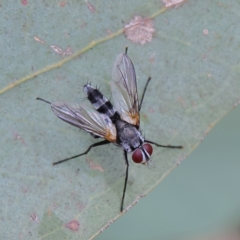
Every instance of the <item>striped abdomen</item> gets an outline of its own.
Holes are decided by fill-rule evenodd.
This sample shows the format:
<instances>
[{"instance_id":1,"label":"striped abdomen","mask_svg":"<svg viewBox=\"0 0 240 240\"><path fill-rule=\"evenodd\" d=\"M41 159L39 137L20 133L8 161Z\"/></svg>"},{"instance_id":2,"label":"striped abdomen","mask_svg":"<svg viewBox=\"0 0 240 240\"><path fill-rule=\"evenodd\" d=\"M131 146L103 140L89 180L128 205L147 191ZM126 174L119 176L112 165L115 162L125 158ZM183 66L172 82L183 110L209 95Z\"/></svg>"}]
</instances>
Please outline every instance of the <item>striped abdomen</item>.
<instances>
[{"instance_id":1,"label":"striped abdomen","mask_svg":"<svg viewBox=\"0 0 240 240\"><path fill-rule=\"evenodd\" d=\"M90 84L86 84L83 88L84 91L87 96L88 100L92 103L94 107L99 113L106 114L113 122L113 124L116 120L120 119L120 116L108 99L104 97L102 93L97 89L93 88Z\"/></svg>"}]
</instances>

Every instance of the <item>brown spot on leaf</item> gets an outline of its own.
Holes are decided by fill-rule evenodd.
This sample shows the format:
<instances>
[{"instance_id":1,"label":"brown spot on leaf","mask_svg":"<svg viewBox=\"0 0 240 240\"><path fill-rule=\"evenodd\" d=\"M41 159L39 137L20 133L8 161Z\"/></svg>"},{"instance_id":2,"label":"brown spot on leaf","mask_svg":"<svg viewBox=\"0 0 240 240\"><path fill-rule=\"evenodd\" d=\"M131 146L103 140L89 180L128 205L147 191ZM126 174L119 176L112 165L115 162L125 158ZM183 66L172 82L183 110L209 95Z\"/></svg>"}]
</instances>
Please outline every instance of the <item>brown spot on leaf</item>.
<instances>
[{"instance_id":1,"label":"brown spot on leaf","mask_svg":"<svg viewBox=\"0 0 240 240\"><path fill-rule=\"evenodd\" d=\"M105 170L98 164L93 162L88 158L87 157L86 162L90 165L88 166L92 169L98 170L102 172Z\"/></svg>"},{"instance_id":2,"label":"brown spot on leaf","mask_svg":"<svg viewBox=\"0 0 240 240\"><path fill-rule=\"evenodd\" d=\"M67 49L62 49L62 48L56 45L52 45L50 46L52 50L63 57L67 55L71 55L73 53L71 48L69 47L65 48Z\"/></svg>"},{"instance_id":3,"label":"brown spot on leaf","mask_svg":"<svg viewBox=\"0 0 240 240\"><path fill-rule=\"evenodd\" d=\"M44 40L43 40L36 36L34 36L34 39L38 42L39 42L43 44L45 43Z\"/></svg>"},{"instance_id":4,"label":"brown spot on leaf","mask_svg":"<svg viewBox=\"0 0 240 240\"><path fill-rule=\"evenodd\" d=\"M62 1L58 4L62 7L65 7L66 3L65 1Z\"/></svg>"},{"instance_id":5,"label":"brown spot on leaf","mask_svg":"<svg viewBox=\"0 0 240 240\"><path fill-rule=\"evenodd\" d=\"M129 24L127 24L124 28L125 34L127 38L133 42L142 44L143 45L152 40L152 36L155 31L155 30L153 27L153 20L149 18L143 18L139 16L135 16L134 18L130 20Z\"/></svg>"},{"instance_id":6,"label":"brown spot on leaf","mask_svg":"<svg viewBox=\"0 0 240 240\"><path fill-rule=\"evenodd\" d=\"M178 7L180 5L187 0L162 0L166 8L174 7Z\"/></svg>"},{"instance_id":7,"label":"brown spot on leaf","mask_svg":"<svg viewBox=\"0 0 240 240\"><path fill-rule=\"evenodd\" d=\"M20 142L26 146L26 144L24 140L18 133L14 133L15 137L13 138L16 140L22 141Z\"/></svg>"},{"instance_id":8,"label":"brown spot on leaf","mask_svg":"<svg viewBox=\"0 0 240 240\"><path fill-rule=\"evenodd\" d=\"M210 32L206 29L203 30L204 35L208 35L209 33Z\"/></svg>"},{"instance_id":9,"label":"brown spot on leaf","mask_svg":"<svg viewBox=\"0 0 240 240\"><path fill-rule=\"evenodd\" d=\"M40 223L38 219L38 215L36 213L32 213L30 216L30 218L31 220L36 222L39 223Z\"/></svg>"},{"instance_id":10,"label":"brown spot on leaf","mask_svg":"<svg viewBox=\"0 0 240 240\"><path fill-rule=\"evenodd\" d=\"M28 6L28 0L21 0L22 5L26 6L27 4Z\"/></svg>"},{"instance_id":11,"label":"brown spot on leaf","mask_svg":"<svg viewBox=\"0 0 240 240\"><path fill-rule=\"evenodd\" d=\"M93 13L97 12L96 11L96 8L89 2L86 3L89 10Z\"/></svg>"},{"instance_id":12,"label":"brown spot on leaf","mask_svg":"<svg viewBox=\"0 0 240 240\"><path fill-rule=\"evenodd\" d=\"M65 224L65 227L68 228L73 231L78 231L79 229L80 224L77 220L73 220Z\"/></svg>"}]
</instances>

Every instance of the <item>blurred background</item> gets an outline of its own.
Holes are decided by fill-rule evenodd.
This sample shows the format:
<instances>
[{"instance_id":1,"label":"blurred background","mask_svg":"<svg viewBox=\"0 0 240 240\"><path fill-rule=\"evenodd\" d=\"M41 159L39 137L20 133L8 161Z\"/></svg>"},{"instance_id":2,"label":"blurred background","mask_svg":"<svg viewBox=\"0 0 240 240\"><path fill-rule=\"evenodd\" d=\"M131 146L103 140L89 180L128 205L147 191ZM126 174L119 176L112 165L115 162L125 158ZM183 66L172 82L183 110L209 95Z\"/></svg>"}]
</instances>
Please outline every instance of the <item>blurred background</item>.
<instances>
[{"instance_id":1,"label":"blurred background","mask_svg":"<svg viewBox=\"0 0 240 240\"><path fill-rule=\"evenodd\" d=\"M109 227L100 235L95 238L97 240L117 239L132 240L154 239L171 240L191 239L226 240L233 240L240 239L240 135L240 106L238 106L223 118L210 132L194 152L186 159L148 195L140 200L138 204ZM151 168L148 173L151 174Z\"/></svg>"}]
</instances>

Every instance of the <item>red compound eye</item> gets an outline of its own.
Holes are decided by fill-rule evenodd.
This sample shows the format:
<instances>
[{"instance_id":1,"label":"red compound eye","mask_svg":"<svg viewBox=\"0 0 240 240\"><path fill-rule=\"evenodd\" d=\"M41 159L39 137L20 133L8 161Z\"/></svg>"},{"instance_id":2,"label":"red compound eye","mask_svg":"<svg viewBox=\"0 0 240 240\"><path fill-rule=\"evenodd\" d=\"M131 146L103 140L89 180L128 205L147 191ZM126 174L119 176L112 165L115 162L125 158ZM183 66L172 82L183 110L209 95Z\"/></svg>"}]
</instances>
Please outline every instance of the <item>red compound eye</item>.
<instances>
[{"instance_id":1,"label":"red compound eye","mask_svg":"<svg viewBox=\"0 0 240 240\"><path fill-rule=\"evenodd\" d=\"M142 150L141 149L137 149L133 152L132 156L132 160L136 163L141 163L143 159Z\"/></svg>"},{"instance_id":2,"label":"red compound eye","mask_svg":"<svg viewBox=\"0 0 240 240\"><path fill-rule=\"evenodd\" d=\"M147 143L143 145L143 148L147 151L150 156L152 155L153 150L152 146L148 143Z\"/></svg>"},{"instance_id":3,"label":"red compound eye","mask_svg":"<svg viewBox=\"0 0 240 240\"><path fill-rule=\"evenodd\" d=\"M150 159L146 159L146 157L142 149L137 149L133 152L132 156L132 160L136 163L144 163ZM148 144L144 144L143 147L149 155L150 157L152 154L153 150L151 145L147 143Z\"/></svg>"}]
</instances>

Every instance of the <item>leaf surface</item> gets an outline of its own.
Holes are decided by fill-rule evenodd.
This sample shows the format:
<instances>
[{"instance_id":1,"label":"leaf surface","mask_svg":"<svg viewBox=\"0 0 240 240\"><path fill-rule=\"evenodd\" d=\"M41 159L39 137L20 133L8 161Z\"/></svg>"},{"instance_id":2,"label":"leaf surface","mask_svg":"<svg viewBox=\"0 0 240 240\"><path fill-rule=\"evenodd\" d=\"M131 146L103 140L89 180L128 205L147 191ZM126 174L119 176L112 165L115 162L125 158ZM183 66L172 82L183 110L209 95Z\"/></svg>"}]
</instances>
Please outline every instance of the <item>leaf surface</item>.
<instances>
[{"instance_id":1,"label":"leaf surface","mask_svg":"<svg viewBox=\"0 0 240 240\"><path fill-rule=\"evenodd\" d=\"M121 149L111 145L94 149L86 156L53 167L51 163L83 152L88 146L96 141L89 135L57 119L48 105L35 101L36 97L41 97L49 101L65 101L81 103L85 97L81 87L87 82L97 85L106 97L111 98L110 85L112 67L116 56L129 46L129 56L133 61L137 75L138 89L140 96L147 78L151 75L152 79L144 100L141 115L141 128L146 138L161 144L184 145L184 150L163 149L154 147L153 157L156 167L147 167L130 162L129 179L126 196L125 206L126 210L153 188L182 160L194 150L207 133L240 99L239 62L239 3L231 0L227 3L203 1L188 1L179 7L166 9L158 2L135 1L121 2L98 1L93 3L69 1L40 2L20 1L14 4L3 0L0 11L2 19L0 58L1 64L1 73L0 90L9 85L8 91L3 91L0 97L1 131L0 145L1 169L0 181L2 194L1 201L1 220L3 228L0 234L1 239L89 239L97 234L120 216L119 210L125 174L125 165ZM124 26L135 16L150 17L159 9L165 9L153 19L155 31L151 42L143 45L130 42L121 32ZM71 59L67 54L71 52L75 54L82 50L83 54ZM11 88L17 79L24 83ZM104 38L101 44L95 43ZM117 33L115 38L111 33Z\"/></svg>"}]
</instances>

